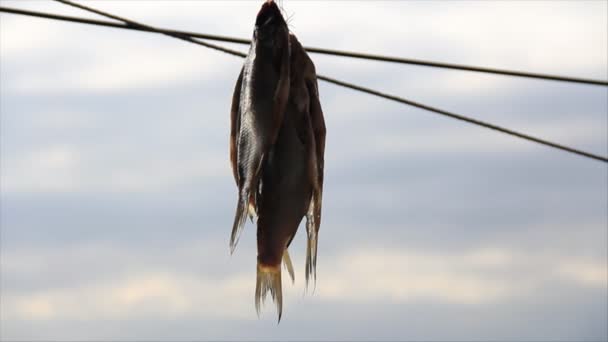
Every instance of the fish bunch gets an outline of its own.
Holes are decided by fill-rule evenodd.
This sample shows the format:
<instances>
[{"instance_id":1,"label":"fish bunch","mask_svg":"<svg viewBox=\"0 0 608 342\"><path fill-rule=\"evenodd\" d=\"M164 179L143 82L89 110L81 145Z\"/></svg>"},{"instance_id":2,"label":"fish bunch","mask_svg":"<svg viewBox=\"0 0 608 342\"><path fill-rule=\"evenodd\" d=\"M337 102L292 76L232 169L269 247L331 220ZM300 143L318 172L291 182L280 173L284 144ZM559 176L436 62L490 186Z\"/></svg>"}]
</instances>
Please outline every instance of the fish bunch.
<instances>
[{"instance_id":1,"label":"fish bunch","mask_svg":"<svg viewBox=\"0 0 608 342\"><path fill-rule=\"evenodd\" d=\"M275 1L267 0L262 6L257 16L250 48L235 86L231 108L230 159L234 177L238 190L238 199L229 247L233 254L248 216L257 223L257 268L255 298L256 309L259 315L261 303L269 292L276 305L279 322L282 314L281 264L283 262L293 282L294 274L288 250L302 219L306 216L307 243L305 272L307 288L310 281L316 281L316 267L318 236L321 216L326 128L319 98L315 66L295 36L290 31Z\"/></svg>"}]
</instances>

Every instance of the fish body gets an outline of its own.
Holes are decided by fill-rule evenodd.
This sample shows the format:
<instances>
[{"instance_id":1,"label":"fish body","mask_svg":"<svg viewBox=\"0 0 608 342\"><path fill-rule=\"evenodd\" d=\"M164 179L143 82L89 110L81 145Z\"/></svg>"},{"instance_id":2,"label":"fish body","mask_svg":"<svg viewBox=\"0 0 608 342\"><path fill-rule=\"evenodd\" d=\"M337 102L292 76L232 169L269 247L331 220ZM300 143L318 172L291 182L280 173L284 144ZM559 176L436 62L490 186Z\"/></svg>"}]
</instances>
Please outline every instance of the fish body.
<instances>
[{"instance_id":1,"label":"fish body","mask_svg":"<svg viewBox=\"0 0 608 342\"><path fill-rule=\"evenodd\" d=\"M269 292L276 304L279 320L282 314L281 262L285 264L293 281L294 276L288 249L304 216L308 236L306 266L306 280L316 279L316 266L317 244L321 215L325 137L325 125L319 99L314 65L295 36L289 32L276 4L270 0L265 2L258 15L251 47L234 89L231 113L230 157L234 176L238 189L238 200L230 243L233 252L248 215L257 217L257 274L255 302L258 313L262 302Z\"/></svg>"},{"instance_id":2,"label":"fish body","mask_svg":"<svg viewBox=\"0 0 608 342\"><path fill-rule=\"evenodd\" d=\"M239 197L232 230L230 245L233 253L244 225L248 211L253 216L255 212L261 170L265 159L277 138L283 117L289 92L289 33L285 22L275 2L267 2L262 7L257 17L252 42L237 84L239 93L238 106L233 100L233 120L231 149L231 158L233 162L233 170L238 189Z\"/></svg>"},{"instance_id":3,"label":"fish body","mask_svg":"<svg viewBox=\"0 0 608 342\"><path fill-rule=\"evenodd\" d=\"M258 312L264 295L269 291L277 305L280 320L282 309L281 263L285 256L288 248L298 229L300 223L307 213L313 189L308 161L310 155L309 151L311 147L310 139L302 140L302 135L307 134L307 126L302 126L301 121L306 119L306 113L298 113L290 101L286 111L277 141L265 162L262 173L262 190L259 197L258 208L257 233L257 276L255 301ZM285 266L290 267L288 261Z\"/></svg>"}]
</instances>

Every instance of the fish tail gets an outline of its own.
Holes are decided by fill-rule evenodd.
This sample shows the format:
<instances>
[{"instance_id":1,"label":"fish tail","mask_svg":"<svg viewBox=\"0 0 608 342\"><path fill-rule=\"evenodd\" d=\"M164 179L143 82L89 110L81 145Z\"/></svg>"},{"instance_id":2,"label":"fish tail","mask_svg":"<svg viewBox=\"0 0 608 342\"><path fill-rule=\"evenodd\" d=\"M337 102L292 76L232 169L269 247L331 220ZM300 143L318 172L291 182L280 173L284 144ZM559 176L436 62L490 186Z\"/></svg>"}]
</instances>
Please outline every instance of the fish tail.
<instances>
[{"instance_id":1,"label":"fish tail","mask_svg":"<svg viewBox=\"0 0 608 342\"><path fill-rule=\"evenodd\" d=\"M295 280L294 271L293 265L291 260L287 249L285 249L282 260L284 265L288 272L293 284Z\"/></svg>"},{"instance_id":2,"label":"fish tail","mask_svg":"<svg viewBox=\"0 0 608 342\"><path fill-rule=\"evenodd\" d=\"M255 296L255 306L258 317L260 313L261 305L265 299L269 291L273 301L276 304L278 316L278 322L280 322L282 311L282 295L281 272L281 265L274 266L270 266L262 264L258 260L257 267L256 287Z\"/></svg>"}]
</instances>

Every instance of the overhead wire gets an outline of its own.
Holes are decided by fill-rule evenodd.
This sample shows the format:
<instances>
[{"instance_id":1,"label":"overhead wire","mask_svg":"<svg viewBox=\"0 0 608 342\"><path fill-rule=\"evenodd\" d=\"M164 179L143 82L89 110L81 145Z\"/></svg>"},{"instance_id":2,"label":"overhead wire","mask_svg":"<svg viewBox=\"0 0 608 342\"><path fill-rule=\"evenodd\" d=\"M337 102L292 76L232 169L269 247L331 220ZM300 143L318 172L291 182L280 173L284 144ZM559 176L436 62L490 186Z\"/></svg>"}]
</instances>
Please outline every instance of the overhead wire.
<instances>
[{"instance_id":1,"label":"overhead wire","mask_svg":"<svg viewBox=\"0 0 608 342\"><path fill-rule=\"evenodd\" d=\"M317 78L333 84L348 88L390 100L415 107L438 114L469 123L490 129L521 138L530 141L579 155L608 163L608 158L580 150L539 138L489 123L458 114L423 104L400 97L385 93L365 87L324 76L318 74Z\"/></svg>"},{"instance_id":2,"label":"overhead wire","mask_svg":"<svg viewBox=\"0 0 608 342\"><path fill-rule=\"evenodd\" d=\"M400 103L416 107L421 109L486 128L494 130L513 136L585 157L608 163L608 157L598 155L556 143L543 139L485 122L423 104L393 95L388 94L375 90L321 75L317 75L318 79L340 86L348 88ZM160 30L154 27L140 23L92 8L65 0L54 0L61 3L81 9L116 20L121 21L126 25L122 28L132 28L144 31L160 33L169 36L192 43L200 45L230 54L235 56L246 57L244 53L201 41L186 35L178 31Z\"/></svg>"},{"instance_id":3,"label":"overhead wire","mask_svg":"<svg viewBox=\"0 0 608 342\"><path fill-rule=\"evenodd\" d=\"M594 79L521 71L450 63L392 56L322 48L305 46L304 49L310 53L320 54L369 60L447 69L527 78L556 81L593 85L608 86L608 80ZM144 25L131 25L106 21L25 10L14 8L0 6L0 12L32 16L44 18L110 27L124 29L152 32L171 35L177 35L185 37L195 38L247 45L252 42L248 39L238 38L225 36L183 31L161 28L150 29Z\"/></svg>"}]
</instances>

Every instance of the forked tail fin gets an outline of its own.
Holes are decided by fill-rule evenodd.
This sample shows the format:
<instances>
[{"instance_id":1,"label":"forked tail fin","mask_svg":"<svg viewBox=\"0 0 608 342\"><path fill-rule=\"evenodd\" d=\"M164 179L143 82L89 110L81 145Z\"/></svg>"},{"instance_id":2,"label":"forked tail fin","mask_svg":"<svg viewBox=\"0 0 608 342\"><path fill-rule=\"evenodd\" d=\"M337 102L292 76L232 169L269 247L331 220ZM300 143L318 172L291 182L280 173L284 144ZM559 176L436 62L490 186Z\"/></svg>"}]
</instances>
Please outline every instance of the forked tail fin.
<instances>
[{"instance_id":1,"label":"forked tail fin","mask_svg":"<svg viewBox=\"0 0 608 342\"><path fill-rule=\"evenodd\" d=\"M282 261L283 259L283 263L288 272L293 284L295 280L294 271L294 269L287 249L284 250Z\"/></svg>"},{"instance_id":2,"label":"forked tail fin","mask_svg":"<svg viewBox=\"0 0 608 342\"><path fill-rule=\"evenodd\" d=\"M233 226L230 241L230 249L231 255L235 249L239 239L240 235L245 224L248 212L249 198L249 194L245 191L239 192L239 197L237 206L235 214Z\"/></svg>"},{"instance_id":3,"label":"forked tail fin","mask_svg":"<svg viewBox=\"0 0 608 342\"><path fill-rule=\"evenodd\" d=\"M282 298L281 275L281 265L275 266L269 266L263 265L258 262L257 267L257 273L255 297L255 306L258 317L260 313L261 305L265 299L268 292L270 292L271 296L277 307L278 318L278 322L280 322L282 311Z\"/></svg>"}]
</instances>

